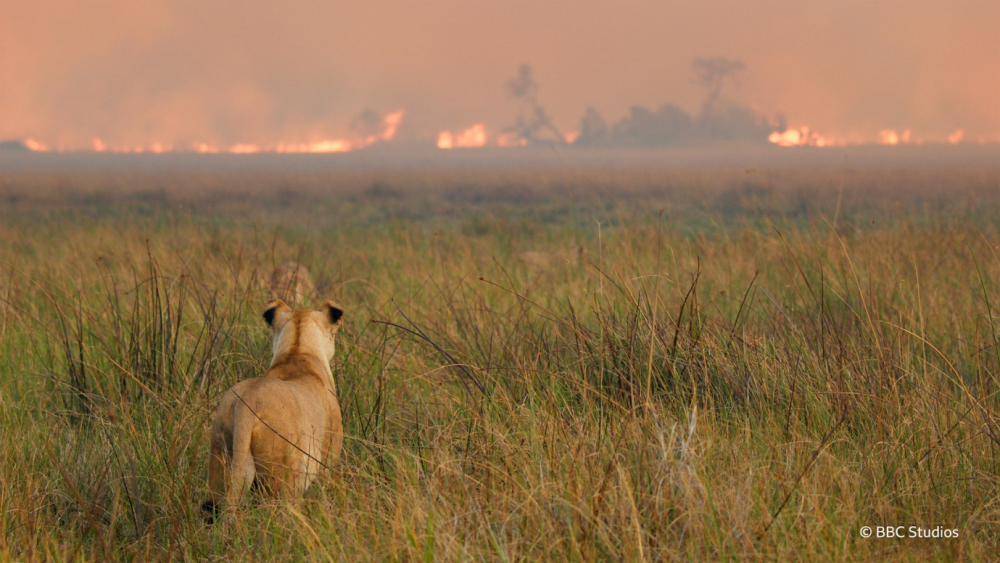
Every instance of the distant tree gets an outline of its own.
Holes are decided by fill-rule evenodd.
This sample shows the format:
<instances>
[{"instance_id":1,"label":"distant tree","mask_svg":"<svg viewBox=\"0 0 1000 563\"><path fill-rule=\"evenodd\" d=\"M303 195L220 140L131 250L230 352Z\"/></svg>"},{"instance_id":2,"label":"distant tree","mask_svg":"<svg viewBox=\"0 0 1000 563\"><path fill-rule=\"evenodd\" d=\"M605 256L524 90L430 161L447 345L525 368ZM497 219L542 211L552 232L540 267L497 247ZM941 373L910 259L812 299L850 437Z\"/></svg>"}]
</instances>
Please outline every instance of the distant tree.
<instances>
[{"instance_id":1,"label":"distant tree","mask_svg":"<svg viewBox=\"0 0 1000 563\"><path fill-rule=\"evenodd\" d=\"M588 107L581 118L580 127L580 133L575 143L582 146L587 146L598 145L606 142L609 129L608 124L596 109L592 107Z\"/></svg>"},{"instance_id":2,"label":"distant tree","mask_svg":"<svg viewBox=\"0 0 1000 563\"><path fill-rule=\"evenodd\" d=\"M692 66L698 84L708 89L708 94L702 105L701 115L706 116L710 114L716 101L720 95L725 82L734 80L740 71L745 70L746 66L742 61L719 57L717 58L697 58L693 61Z\"/></svg>"},{"instance_id":3,"label":"distant tree","mask_svg":"<svg viewBox=\"0 0 1000 563\"><path fill-rule=\"evenodd\" d=\"M519 66L517 76L505 83L505 89L510 96L521 102L514 125L505 129L507 133L512 133L529 143L565 144L565 138L555 125L543 106L538 102L537 95L539 87L533 76L533 68L526 63Z\"/></svg>"}]
</instances>

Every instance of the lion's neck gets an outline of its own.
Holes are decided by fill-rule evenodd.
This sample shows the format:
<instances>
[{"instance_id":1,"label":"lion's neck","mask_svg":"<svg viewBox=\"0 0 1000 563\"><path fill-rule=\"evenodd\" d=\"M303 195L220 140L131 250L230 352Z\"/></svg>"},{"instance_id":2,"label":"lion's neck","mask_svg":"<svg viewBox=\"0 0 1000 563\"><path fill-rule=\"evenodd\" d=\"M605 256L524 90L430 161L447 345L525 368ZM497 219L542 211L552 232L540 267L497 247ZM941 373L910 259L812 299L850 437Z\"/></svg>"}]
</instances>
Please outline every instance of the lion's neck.
<instances>
[{"instance_id":1,"label":"lion's neck","mask_svg":"<svg viewBox=\"0 0 1000 563\"><path fill-rule=\"evenodd\" d=\"M332 350L325 349L325 343L321 336L304 329L297 323L288 322L288 325L274 341L273 354L269 372L278 371L284 379L302 376L304 371L314 373L330 391L336 392L335 384L328 359L332 356ZM332 341L327 345L332 347Z\"/></svg>"},{"instance_id":2,"label":"lion's neck","mask_svg":"<svg viewBox=\"0 0 1000 563\"><path fill-rule=\"evenodd\" d=\"M326 389L336 393L336 388L329 362L317 355L306 351L297 351L299 352L281 354L273 359L267 375L285 380L306 377L317 377Z\"/></svg>"}]
</instances>

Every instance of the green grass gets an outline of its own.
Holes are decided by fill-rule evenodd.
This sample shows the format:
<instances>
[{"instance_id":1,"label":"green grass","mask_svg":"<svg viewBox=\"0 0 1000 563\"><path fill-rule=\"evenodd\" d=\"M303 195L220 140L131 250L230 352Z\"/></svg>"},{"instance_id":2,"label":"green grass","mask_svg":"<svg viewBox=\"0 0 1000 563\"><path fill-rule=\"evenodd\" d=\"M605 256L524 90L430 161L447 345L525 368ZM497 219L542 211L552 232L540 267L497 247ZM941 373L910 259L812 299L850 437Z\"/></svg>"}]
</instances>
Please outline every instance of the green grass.
<instances>
[{"instance_id":1,"label":"green grass","mask_svg":"<svg viewBox=\"0 0 1000 563\"><path fill-rule=\"evenodd\" d=\"M998 552L1000 425L998 318L1000 267L1000 185L996 169L970 170L770 171L766 181L747 181L748 172L530 172L271 178L286 192L241 187L240 177L129 177L116 185L84 175L6 175L7 198L0 230L0 558L18 560L182 559L187 560L771 560L994 559ZM232 525L205 525L198 509L206 494L208 420L222 390L266 368L270 343L259 311L267 298L260 276L290 258L308 265L324 297L340 299L347 311L334 365L347 435L342 463L325 472L298 509L258 499L244 504ZM858 530L866 525L958 528L958 540L863 539ZM157 181L168 186L158 197L147 196Z\"/></svg>"}]
</instances>

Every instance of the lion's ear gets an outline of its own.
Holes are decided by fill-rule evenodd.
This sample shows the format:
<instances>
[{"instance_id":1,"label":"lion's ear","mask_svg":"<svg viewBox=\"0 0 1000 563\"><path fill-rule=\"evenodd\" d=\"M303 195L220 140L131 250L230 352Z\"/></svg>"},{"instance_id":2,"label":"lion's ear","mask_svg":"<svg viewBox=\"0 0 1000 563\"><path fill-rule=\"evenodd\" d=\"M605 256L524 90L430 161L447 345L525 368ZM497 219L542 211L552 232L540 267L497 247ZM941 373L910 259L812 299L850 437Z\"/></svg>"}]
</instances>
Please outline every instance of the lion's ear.
<instances>
[{"instance_id":1,"label":"lion's ear","mask_svg":"<svg viewBox=\"0 0 1000 563\"><path fill-rule=\"evenodd\" d=\"M334 301L330 300L324 303L321 309L326 315L330 323L335 326L339 325L342 319L344 312L341 306Z\"/></svg>"},{"instance_id":2,"label":"lion's ear","mask_svg":"<svg viewBox=\"0 0 1000 563\"><path fill-rule=\"evenodd\" d=\"M269 302L265 305L265 309L262 315L264 319L271 328L277 330L286 320L287 314L291 312L290 308L285 302L280 299L276 299Z\"/></svg>"}]
</instances>

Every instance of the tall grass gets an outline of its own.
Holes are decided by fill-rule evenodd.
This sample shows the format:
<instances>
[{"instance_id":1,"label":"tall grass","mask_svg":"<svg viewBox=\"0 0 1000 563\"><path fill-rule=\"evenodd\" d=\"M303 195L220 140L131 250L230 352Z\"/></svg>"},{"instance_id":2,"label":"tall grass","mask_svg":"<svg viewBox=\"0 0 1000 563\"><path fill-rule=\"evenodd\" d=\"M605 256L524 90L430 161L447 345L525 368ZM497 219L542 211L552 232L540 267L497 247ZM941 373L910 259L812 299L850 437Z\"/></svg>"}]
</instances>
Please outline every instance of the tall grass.
<instances>
[{"instance_id":1,"label":"tall grass","mask_svg":"<svg viewBox=\"0 0 1000 563\"><path fill-rule=\"evenodd\" d=\"M469 214L446 209L430 218L397 215L410 192L383 187L352 203L353 222L331 196L273 215L260 202L216 216L125 201L25 207L58 220L39 224L8 214L2 227L3 321L0 338L0 554L11 559L421 560L956 559L995 558L1000 434L997 317L1000 241L995 200L978 192L952 207L900 203L891 190L839 207L826 191L815 197L830 204L823 213L786 204L789 192L744 190L684 205L701 213L672 214L670 197L609 199L591 192L576 208L545 201L472 201ZM300 507L249 501L232 524L207 526L196 510L205 496L208 421L220 393L238 380L263 373L270 344L258 311L266 298L259 274L294 256L309 267L323 293L348 307L334 365L347 435L342 463L324 473ZM858 533L862 525L958 528L955 540L863 539Z\"/></svg>"}]
</instances>

